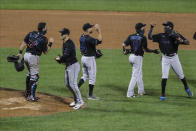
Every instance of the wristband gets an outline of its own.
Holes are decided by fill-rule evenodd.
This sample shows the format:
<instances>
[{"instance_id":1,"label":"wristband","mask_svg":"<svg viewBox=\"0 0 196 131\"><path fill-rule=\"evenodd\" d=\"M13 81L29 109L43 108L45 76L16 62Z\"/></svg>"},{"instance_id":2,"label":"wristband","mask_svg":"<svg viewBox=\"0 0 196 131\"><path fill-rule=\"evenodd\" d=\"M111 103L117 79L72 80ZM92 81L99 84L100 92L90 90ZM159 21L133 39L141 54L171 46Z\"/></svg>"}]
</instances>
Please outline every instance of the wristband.
<instances>
[{"instance_id":1,"label":"wristband","mask_svg":"<svg viewBox=\"0 0 196 131\"><path fill-rule=\"evenodd\" d=\"M48 46L51 47L53 43L51 42L49 42Z\"/></svg>"}]
</instances>

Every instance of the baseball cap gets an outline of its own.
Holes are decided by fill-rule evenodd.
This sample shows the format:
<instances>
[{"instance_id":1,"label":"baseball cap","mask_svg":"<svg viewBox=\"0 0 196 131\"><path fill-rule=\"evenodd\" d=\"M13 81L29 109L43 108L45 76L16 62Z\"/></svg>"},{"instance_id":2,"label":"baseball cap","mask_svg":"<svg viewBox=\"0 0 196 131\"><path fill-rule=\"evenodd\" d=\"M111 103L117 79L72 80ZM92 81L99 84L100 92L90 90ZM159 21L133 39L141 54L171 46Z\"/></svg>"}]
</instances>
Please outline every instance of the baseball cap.
<instances>
[{"instance_id":1,"label":"baseball cap","mask_svg":"<svg viewBox=\"0 0 196 131\"><path fill-rule=\"evenodd\" d=\"M91 28L95 25L93 25L89 23L85 23L83 26L83 30L86 31L87 31L87 29Z\"/></svg>"},{"instance_id":2,"label":"baseball cap","mask_svg":"<svg viewBox=\"0 0 196 131\"><path fill-rule=\"evenodd\" d=\"M163 26L168 26L172 28L174 27L174 24L170 21L166 21L168 22L163 23Z\"/></svg>"},{"instance_id":3,"label":"baseball cap","mask_svg":"<svg viewBox=\"0 0 196 131\"><path fill-rule=\"evenodd\" d=\"M69 35L70 33L69 29L68 28L64 28L60 31L58 31L62 34L60 35L65 35L65 34Z\"/></svg>"},{"instance_id":4,"label":"baseball cap","mask_svg":"<svg viewBox=\"0 0 196 131\"><path fill-rule=\"evenodd\" d=\"M141 28L146 26L146 24L144 24L140 22L136 24L135 27L136 30L140 30Z\"/></svg>"}]
</instances>

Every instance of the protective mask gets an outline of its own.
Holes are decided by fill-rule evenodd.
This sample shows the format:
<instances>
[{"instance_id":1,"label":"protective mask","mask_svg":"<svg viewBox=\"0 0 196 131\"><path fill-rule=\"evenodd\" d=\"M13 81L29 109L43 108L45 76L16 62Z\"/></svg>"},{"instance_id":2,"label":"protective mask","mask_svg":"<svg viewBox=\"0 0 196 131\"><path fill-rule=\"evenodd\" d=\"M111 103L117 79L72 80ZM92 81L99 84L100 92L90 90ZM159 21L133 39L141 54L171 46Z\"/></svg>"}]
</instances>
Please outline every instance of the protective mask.
<instances>
[{"instance_id":1,"label":"protective mask","mask_svg":"<svg viewBox=\"0 0 196 131\"><path fill-rule=\"evenodd\" d=\"M139 35L144 35L145 31L145 29L141 30L138 30L137 33L141 34Z\"/></svg>"},{"instance_id":2,"label":"protective mask","mask_svg":"<svg viewBox=\"0 0 196 131\"><path fill-rule=\"evenodd\" d=\"M172 31L172 30L166 27L165 26L164 30L166 34L170 34Z\"/></svg>"}]
</instances>

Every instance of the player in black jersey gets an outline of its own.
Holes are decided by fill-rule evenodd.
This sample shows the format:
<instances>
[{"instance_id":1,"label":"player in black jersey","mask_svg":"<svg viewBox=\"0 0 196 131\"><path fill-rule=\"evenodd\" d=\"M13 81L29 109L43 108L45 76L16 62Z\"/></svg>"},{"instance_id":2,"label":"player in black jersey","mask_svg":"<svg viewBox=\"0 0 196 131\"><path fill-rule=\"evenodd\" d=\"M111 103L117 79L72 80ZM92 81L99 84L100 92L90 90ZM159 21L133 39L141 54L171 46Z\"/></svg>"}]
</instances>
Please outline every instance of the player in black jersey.
<instances>
[{"instance_id":1,"label":"player in black jersey","mask_svg":"<svg viewBox=\"0 0 196 131\"><path fill-rule=\"evenodd\" d=\"M71 103L70 104L71 107L76 110L80 108L84 103L82 99L82 97L79 89L77 84L77 80L80 69L80 66L76 57L76 50L74 42L71 39L69 35L70 35L70 33L69 29L65 28L64 28L60 31L61 35L61 38L63 41L62 56L58 56L56 57L56 61L60 63L64 63L66 65L66 69L64 74L65 78L64 76L66 86L69 88L72 93L74 97L74 101Z\"/></svg>"},{"instance_id":2,"label":"player in black jersey","mask_svg":"<svg viewBox=\"0 0 196 131\"><path fill-rule=\"evenodd\" d=\"M184 37L180 34L175 31L174 29L174 25L172 22L168 21L164 23L163 22L164 29L164 33L154 34L153 36L152 32L154 25L151 25L151 27L148 36L150 40L153 40L153 42L157 42L159 43L159 47L162 53L162 80L161 84L162 88L162 94L160 98L161 102L163 100L165 100L165 92L166 84L169 74L170 67L171 67L181 80L187 93L189 97L192 97L193 95L191 91L190 90L185 77L183 73L182 67L178 56L178 46L181 44L185 45L189 45L189 41Z\"/></svg>"},{"instance_id":3,"label":"player in black jersey","mask_svg":"<svg viewBox=\"0 0 196 131\"><path fill-rule=\"evenodd\" d=\"M18 55L21 59L22 57L22 53L25 48L26 48L26 52L24 55L24 60L26 65L28 69L28 71L26 79L26 88L25 95L29 101L38 101L37 97L35 97L35 94L39 77L38 72L39 74L39 65L40 55L41 57L42 53L47 54L49 51L54 41L54 39L52 38L50 38L49 43L48 45L48 40L46 36L47 30L46 23L44 22L40 22L38 25L38 31L33 31L27 34L22 43L20 47L19 53Z\"/></svg>"},{"instance_id":4,"label":"player in black jersey","mask_svg":"<svg viewBox=\"0 0 196 131\"><path fill-rule=\"evenodd\" d=\"M82 66L83 75L80 80L78 84L78 87L81 87L84 82L88 79L89 79L89 94L88 99L91 100L98 100L99 98L94 96L93 94L93 90L95 85L96 79L96 71L97 73L96 66L96 62L95 58L96 54L96 47L97 45L102 43L102 37L101 30L98 24L94 25L89 24L91 23L87 23L83 25L84 34L80 37L80 49L82 56L81 60ZM90 35L92 34L94 30L96 30L98 34L97 38L94 38Z\"/></svg>"},{"instance_id":5,"label":"player in black jersey","mask_svg":"<svg viewBox=\"0 0 196 131\"><path fill-rule=\"evenodd\" d=\"M127 93L127 97L135 97L134 90L134 88L137 82L138 90L138 94L141 95L145 95L146 93L144 89L144 86L142 78L142 63L143 59L144 51L148 52L152 52L156 54L159 54L158 50L152 50L147 47L147 40L145 36L144 37L145 28L146 24L140 23L138 23L135 25L136 33L128 36L128 37L123 44L123 48L124 54L126 54L130 53L129 60L130 64L133 66L132 71L132 75L130 83L128 89ZM125 52L129 49L124 48L127 46L131 47L130 52Z\"/></svg>"}]
</instances>

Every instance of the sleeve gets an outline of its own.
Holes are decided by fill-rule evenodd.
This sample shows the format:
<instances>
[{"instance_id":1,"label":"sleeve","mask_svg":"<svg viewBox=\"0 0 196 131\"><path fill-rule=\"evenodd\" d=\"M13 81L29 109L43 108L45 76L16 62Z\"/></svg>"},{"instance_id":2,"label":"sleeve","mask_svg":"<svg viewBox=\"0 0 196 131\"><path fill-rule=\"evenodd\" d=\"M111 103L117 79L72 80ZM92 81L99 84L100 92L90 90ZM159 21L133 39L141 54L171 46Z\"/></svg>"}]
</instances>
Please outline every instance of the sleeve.
<instances>
[{"instance_id":1,"label":"sleeve","mask_svg":"<svg viewBox=\"0 0 196 131\"><path fill-rule=\"evenodd\" d=\"M143 49L147 49L147 41L146 37L143 37L142 42Z\"/></svg>"},{"instance_id":2,"label":"sleeve","mask_svg":"<svg viewBox=\"0 0 196 131\"><path fill-rule=\"evenodd\" d=\"M87 38L87 41L92 44L95 45L101 44L103 42L98 40L99 39L95 39L91 37Z\"/></svg>"},{"instance_id":3,"label":"sleeve","mask_svg":"<svg viewBox=\"0 0 196 131\"><path fill-rule=\"evenodd\" d=\"M25 36L24 41L27 45L29 41L29 39L30 33L29 33Z\"/></svg>"},{"instance_id":4,"label":"sleeve","mask_svg":"<svg viewBox=\"0 0 196 131\"><path fill-rule=\"evenodd\" d=\"M126 40L125 39L124 43L126 46L130 45L131 42L130 37L129 35Z\"/></svg>"},{"instance_id":5,"label":"sleeve","mask_svg":"<svg viewBox=\"0 0 196 131\"><path fill-rule=\"evenodd\" d=\"M156 35L152 35L152 38L153 42L158 42L160 38L160 34L154 34Z\"/></svg>"},{"instance_id":6,"label":"sleeve","mask_svg":"<svg viewBox=\"0 0 196 131\"><path fill-rule=\"evenodd\" d=\"M43 45L43 52L47 52L48 48L47 43L48 45L48 38L45 38L44 42L43 43L44 47Z\"/></svg>"}]
</instances>

